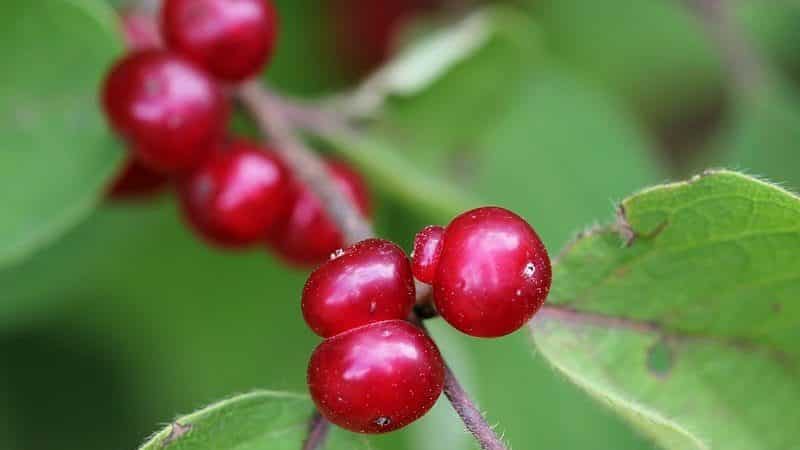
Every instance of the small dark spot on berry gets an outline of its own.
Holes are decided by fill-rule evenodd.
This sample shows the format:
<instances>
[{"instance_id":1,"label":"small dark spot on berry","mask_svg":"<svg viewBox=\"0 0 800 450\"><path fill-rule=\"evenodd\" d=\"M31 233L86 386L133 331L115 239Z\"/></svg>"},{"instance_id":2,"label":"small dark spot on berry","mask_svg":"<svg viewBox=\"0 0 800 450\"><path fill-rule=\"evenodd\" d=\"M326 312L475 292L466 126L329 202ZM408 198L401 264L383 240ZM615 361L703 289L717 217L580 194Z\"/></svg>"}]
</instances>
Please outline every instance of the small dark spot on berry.
<instances>
[{"instance_id":1,"label":"small dark spot on berry","mask_svg":"<svg viewBox=\"0 0 800 450\"><path fill-rule=\"evenodd\" d=\"M385 427L391 424L391 419L388 417L382 416L375 419L374 423L380 427Z\"/></svg>"},{"instance_id":2,"label":"small dark spot on berry","mask_svg":"<svg viewBox=\"0 0 800 450\"><path fill-rule=\"evenodd\" d=\"M772 307L773 312L778 313L782 312L783 306L781 303L774 303L773 302Z\"/></svg>"}]
</instances>

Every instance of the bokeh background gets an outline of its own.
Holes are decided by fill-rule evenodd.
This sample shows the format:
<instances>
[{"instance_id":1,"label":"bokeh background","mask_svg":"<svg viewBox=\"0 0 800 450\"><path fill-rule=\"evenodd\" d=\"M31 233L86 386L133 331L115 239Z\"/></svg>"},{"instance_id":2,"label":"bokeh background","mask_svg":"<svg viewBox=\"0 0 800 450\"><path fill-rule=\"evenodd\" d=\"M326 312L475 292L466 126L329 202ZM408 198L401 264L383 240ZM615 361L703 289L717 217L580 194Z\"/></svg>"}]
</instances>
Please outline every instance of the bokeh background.
<instances>
[{"instance_id":1,"label":"bokeh background","mask_svg":"<svg viewBox=\"0 0 800 450\"><path fill-rule=\"evenodd\" d=\"M390 162L401 161L423 174L481 201L514 208L536 226L553 254L583 227L612 219L614 202L647 185L688 175L706 166L728 166L764 176L793 188L800 187L800 106L794 95L800 75L800 4L789 0L603 0L525 0L489 3L451 0L274 0L282 17L280 45L266 78L285 94L316 99L354 86L397 49L428 31L452 23L474 8L489 8L494 31L488 43L418 94L391 98L382 116L364 129L381 148L344 149L319 143L320 150L339 152L365 171L376 197L378 232L408 249L415 232L425 224L446 222L462 204L446 199L415 207L419 199L440 195L412 182L394 183L406 174ZM262 248L241 254L206 248L183 227L170 193L148 203L104 203L82 223L25 261L0 270L0 448L17 450L132 449L168 420L229 395L259 388L304 392L306 361L317 340L302 322L298 297L307 271L287 267ZM479 340L460 335L435 320L431 327L441 347L498 430L517 448L644 450L654 448L611 413L556 374L521 333L498 340ZM447 404L439 404L434 413L401 432L373 439L375 449L474 449ZM757 59L731 66L702 12L707 4L723 4L736 38L725 43ZM53 61L26 69L32 73L69 78L79 65ZM23 37L0 31L1 47L17 45Z\"/></svg>"}]
</instances>

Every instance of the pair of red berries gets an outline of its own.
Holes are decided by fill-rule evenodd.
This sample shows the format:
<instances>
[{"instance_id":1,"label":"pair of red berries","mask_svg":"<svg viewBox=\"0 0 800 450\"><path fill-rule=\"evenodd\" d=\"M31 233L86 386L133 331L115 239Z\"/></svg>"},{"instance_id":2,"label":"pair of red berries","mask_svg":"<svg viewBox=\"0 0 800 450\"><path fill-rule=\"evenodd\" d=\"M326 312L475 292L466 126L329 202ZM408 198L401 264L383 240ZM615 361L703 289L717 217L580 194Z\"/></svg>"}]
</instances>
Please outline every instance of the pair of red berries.
<instances>
[{"instance_id":1,"label":"pair of red berries","mask_svg":"<svg viewBox=\"0 0 800 450\"><path fill-rule=\"evenodd\" d=\"M202 162L225 133L230 106L220 83L237 83L256 75L270 58L276 40L278 21L276 12L270 2L265 0L165 0L162 10L160 38L141 16L125 23L133 51L115 65L105 81L103 104L113 127L128 141L135 156L146 166L159 172L172 173L188 170ZM158 48L162 37L167 49Z\"/></svg>"},{"instance_id":2,"label":"pair of red berries","mask_svg":"<svg viewBox=\"0 0 800 450\"><path fill-rule=\"evenodd\" d=\"M123 23L131 53L118 62L108 75L103 92L103 103L111 125L128 141L132 157L110 191L113 198L156 193L172 176L178 181L181 204L187 220L200 235L211 243L231 248L242 247L268 240L279 255L296 264L317 264L342 245L342 234L325 213L319 201L310 190L296 181L276 155L246 141L226 142L225 132L229 109L229 102L219 82L237 82L255 75L270 57L276 37L277 19L274 7L266 0L166 0L161 15L162 33L151 16L126 14ZM360 177L341 163L329 162L329 169L342 190L367 215L369 208L367 191ZM162 34L168 50L161 49Z\"/></svg>"},{"instance_id":3,"label":"pair of red berries","mask_svg":"<svg viewBox=\"0 0 800 450\"><path fill-rule=\"evenodd\" d=\"M210 243L229 248L245 247L266 241L276 253L289 262L301 265L314 265L326 260L334 250L341 247L344 238L336 224L330 219L318 197L306 186L299 183L274 152L264 151L251 143L240 141L223 145L203 164L179 180L179 195L186 218L196 231ZM368 191L361 177L341 162L327 161L327 168L337 186L365 215L369 213Z\"/></svg>"},{"instance_id":4,"label":"pair of red berries","mask_svg":"<svg viewBox=\"0 0 800 450\"><path fill-rule=\"evenodd\" d=\"M530 225L512 212L496 207L486 207L467 212L455 218L447 227L429 227L417 234L412 264L400 248L389 242L375 239L364 241L339 252L310 275L303 292L302 309L305 320L313 331L325 339L312 354L308 370L308 386L319 411L330 421L349 430L366 433L381 433L401 428L422 416L433 406L442 391L444 379L444 363L434 343L423 332L406 321L415 305L414 277L433 286L435 307L446 321L467 334L480 337L497 337L511 333L528 322L545 301L551 282L551 267L546 249Z\"/></svg>"}]
</instances>

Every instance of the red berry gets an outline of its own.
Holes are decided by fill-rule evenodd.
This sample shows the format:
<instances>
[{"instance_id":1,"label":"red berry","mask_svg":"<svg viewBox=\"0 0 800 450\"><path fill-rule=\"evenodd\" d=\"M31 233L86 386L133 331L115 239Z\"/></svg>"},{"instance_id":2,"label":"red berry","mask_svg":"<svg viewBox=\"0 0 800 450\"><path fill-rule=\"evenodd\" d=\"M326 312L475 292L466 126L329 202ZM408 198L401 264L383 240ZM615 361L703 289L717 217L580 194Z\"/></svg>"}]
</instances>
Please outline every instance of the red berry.
<instances>
[{"instance_id":1,"label":"red berry","mask_svg":"<svg viewBox=\"0 0 800 450\"><path fill-rule=\"evenodd\" d=\"M209 148L222 134L225 128L228 112L227 102L217 85L202 71L179 57L161 50L145 50L132 53L118 62L108 75L103 90L103 102L106 113L113 127L131 143L132 150L143 163L156 170L167 172L190 168L205 156Z\"/></svg>"},{"instance_id":2,"label":"red berry","mask_svg":"<svg viewBox=\"0 0 800 450\"><path fill-rule=\"evenodd\" d=\"M437 226L427 226L415 236L412 263L413 275L420 281L429 284L433 284L442 248L442 241L445 231L443 227Z\"/></svg>"},{"instance_id":3,"label":"red berry","mask_svg":"<svg viewBox=\"0 0 800 450\"><path fill-rule=\"evenodd\" d=\"M510 211L496 207L486 207L469 211L455 218L446 229L443 246L434 283L434 298L437 309L444 319L456 328L467 334L480 337L499 337L515 331L528 322L544 303L551 285L551 267L547 251L538 236L528 223Z\"/></svg>"},{"instance_id":4,"label":"red berry","mask_svg":"<svg viewBox=\"0 0 800 450\"><path fill-rule=\"evenodd\" d=\"M226 247L240 247L262 241L281 217L287 215L293 198L293 185L288 171L274 154L265 152L254 145L246 142L236 142L228 145L224 150L215 151L209 159L180 182L179 191L182 208L190 224L209 242Z\"/></svg>"},{"instance_id":5,"label":"red berry","mask_svg":"<svg viewBox=\"0 0 800 450\"><path fill-rule=\"evenodd\" d=\"M329 337L347 330L375 322L394 319L404 320L408 317L415 303L415 289L409 261L402 249L387 240L369 239L337 252L332 259L321 266L310 275L304 289L302 299L302 309L305 320L313 331L323 337Z\"/></svg>"},{"instance_id":6,"label":"red berry","mask_svg":"<svg viewBox=\"0 0 800 450\"><path fill-rule=\"evenodd\" d=\"M115 200L127 200L148 198L160 192L167 184L168 178L162 174L153 171L143 165L134 159L129 159L117 176L115 180L109 188L107 196Z\"/></svg>"},{"instance_id":7,"label":"red berry","mask_svg":"<svg viewBox=\"0 0 800 450\"><path fill-rule=\"evenodd\" d=\"M108 191L108 197L114 200L132 200L149 198L161 191L168 181L167 177L150 169L134 158L129 158ZM120 17L123 30L128 47L133 50L140 50L160 47L161 43L160 34L156 23L151 16L135 11L124 11Z\"/></svg>"},{"instance_id":8,"label":"red berry","mask_svg":"<svg viewBox=\"0 0 800 450\"><path fill-rule=\"evenodd\" d=\"M162 43L159 30L156 21L149 15L133 11L126 11L121 14L121 19L126 40L128 47L133 50L140 50L160 47Z\"/></svg>"},{"instance_id":9,"label":"red berry","mask_svg":"<svg viewBox=\"0 0 800 450\"><path fill-rule=\"evenodd\" d=\"M291 263L303 266L315 265L326 261L333 251L344 247L344 239L336 224L329 218L320 201L306 186L297 187L299 194L287 219L270 240L271 245L280 256ZM368 215L370 210L368 189L361 177L342 163L328 161L328 168L338 187L343 190L347 197L356 204L362 214Z\"/></svg>"},{"instance_id":10,"label":"red berry","mask_svg":"<svg viewBox=\"0 0 800 450\"><path fill-rule=\"evenodd\" d=\"M432 340L417 328L407 322L395 320L375 323L344 332L322 342L313 353L308 367L308 383L311 395L321 414L334 424L349 430L362 433L384 433L404 427L424 415L435 403L443 389L444 365L439 352Z\"/></svg>"},{"instance_id":11,"label":"red berry","mask_svg":"<svg viewBox=\"0 0 800 450\"><path fill-rule=\"evenodd\" d=\"M272 54L276 39L278 23L277 14L270 0L166 0L162 12L162 22L164 37L169 47L180 53L201 66L218 78L229 81L240 81L253 76L263 67Z\"/></svg>"}]
</instances>

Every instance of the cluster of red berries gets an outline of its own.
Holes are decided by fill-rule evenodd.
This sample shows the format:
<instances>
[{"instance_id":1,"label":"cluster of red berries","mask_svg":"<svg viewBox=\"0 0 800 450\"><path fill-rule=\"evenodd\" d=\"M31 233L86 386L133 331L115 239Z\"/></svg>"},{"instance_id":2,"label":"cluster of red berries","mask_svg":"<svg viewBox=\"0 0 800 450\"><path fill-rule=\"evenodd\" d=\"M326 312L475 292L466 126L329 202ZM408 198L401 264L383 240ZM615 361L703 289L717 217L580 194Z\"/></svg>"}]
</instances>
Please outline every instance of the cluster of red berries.
<instances>
[{"instance_id":1,"label":"cluster of red berries","mask_svg":"<svg viewBox=\"0 0 800 450\"><path fill-rule=\"evenodd\" d=\"M302 309L305 320L313 331L325 339L312 354L308 370L308 384L313 399L321 413L330 421L353 432L382 433L406 426L429 411L443 391L445 366L436 345L424 332L407 321L416 303L414 278L432 285L434 306L447 322L468 335L479 337L499 337L515 331L528 322L544 303L551 285L550 260L543 244L529 224L510 211L495 207L484 207L459 215L446 227L427 227L416 236L412 263L400 248L390 242L376 239L366 240L338 252L310 275L303 292Z\"/></svg>"},{"instance_id":2,"label":"cluster of red berries","mask_svg":"<svg viewBox=\"0 0 800 450\"><path fill-rule=\"evenodd\" d=\"M285 260L302 265L318 264L343 244L342 234L325 213L320 201L308 188L297 181L275 153L250 142L230 137L226 132L230 109L229 87L258 74L270 58L275 44L278 24L276 11L268 0L166 0L161 11L160 31L155 19L141 14L124 14L123 23L130 50L110 71L103 87L102 102L110 124L128 144L131 158L110 191L112 198L126 198L157 193L170 179L176 182L182 209L187 221L198 234L210 243L227 248L241 248L267 241ZM368 192L360 176L340 163L329 161L329 170L339 186L364 214L369 214Z\"/></svg>"},{"instance_id":3,"label":"cluster of red berries","mask_svg":"<svg viewBox=\"0 0 800 450\"><path fill-rule=\"evenodd\" d=\"M415 237L413 263L396 244L373 238L341 250L343 237L310 189L299 184L277 155L250 142L226 137L229 102L224 84L240 82L257 74L269 58L275 41L277 22L275 11L266 0L166 0L162 12L161 33L148 17L127 16L125 26L132 51L115 64L104 85L103 103L111 125L128 143L132 158L112 192L115 196L155 191L168 179L175 179L186 220L209 242L234 249L265 241L289 261L313 265L331 257L311 274L302 293L302 313L311 329L325 339L313 353L308 368L308 386L319 411L332 422L355 432L382 433L404 427L426 413L435 404L444 387L446 368L435 343L419 328L408 321L416 305L415 279L433 286L433 306L446 321L469 336L500 337L521 328L543 304L550 289L551 269L546 249L530 225L514 213L498 207L483 207L458 216L446 227L427 227ZM341 164L331 162L328 169L340 188L363 213L368 213L367 193L359 176Z\"/></svg>"}]
</instances>

